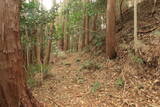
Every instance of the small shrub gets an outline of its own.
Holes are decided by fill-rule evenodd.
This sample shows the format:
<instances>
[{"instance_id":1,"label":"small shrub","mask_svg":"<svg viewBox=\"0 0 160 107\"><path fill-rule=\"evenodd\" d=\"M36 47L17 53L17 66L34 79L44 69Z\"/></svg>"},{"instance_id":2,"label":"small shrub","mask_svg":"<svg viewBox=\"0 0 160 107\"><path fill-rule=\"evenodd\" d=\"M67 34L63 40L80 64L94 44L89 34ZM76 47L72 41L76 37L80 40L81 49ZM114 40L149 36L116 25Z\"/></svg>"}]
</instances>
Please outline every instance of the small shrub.
<instances>
[{"instance_id":1,"label":"small shrub","mask_svg":"<svg viewBox=\"0 0 160 107\"><path fill-rule=\"evenodd\" d=\"M43 80L43 76L44 78L48 73L50 69L50 66L42 64L34 64L29 66L28 65L27 71L28 69L27 76L27 80L28 86L32 88L33 87L37 86L38 83L42 80Z\"/></svg>"},{"instance_id":2,"label":"small shrub","mask_svg":"<svg viewBox=\"0 0 160 107\"><path fill-rule=\"evenodd\" d=\"M95 70L102 68L101 67L101 65L95 62L91 61L87 61L83 63L81 67L81 69Z\"/></svg>"},{"instance_id":3,"label":"small shrub","mask_svg":"<svg viewBox=\"0 0 160 107\"><path fill-rule=\"evenodd\" d=\"M62 65L69 66L71 66L71 63L67 62L62 62Z\"/></svg>"},{"instance_id":4,"label":"small shrub","mask_svg":"<svg viewBox=\"0 0 160 107\"><path fill-rule=\"evenodd\" d=\"M131 57L132 61L139 64L143 64L144 62L142 58L138 56L132 54L128 55Z\"/></svg>"},{"instance_id":5,"label":"small shrub","mask_svg":"<svg viewBox=\"0 0 160 107\"><path fill-rule=\"evenodd\" d=\"M133 61L137 63L142 64L144 63L142 58L135 56L134 58L133 56Z\"/></svg>"},{"instance_id":6,"label":"small shrub","mask_svg":"<svg viewBox=\"0 0 160 107\"><path fill-rule=\"evenodd\" d=\"M76 59L76 62L81 62L81 59Z\"/></svg>"},{"instance_id":7,"label":"small shrub","mask_svg":"<svg viewBox=\"0 0 160 107\"><path fill-rule=\"evenodd\" d=\"M34 75L36 73L48 73L49 69L50 71L50 66L42 64L35 64L28 66L27 71L28 69L28 72Z\"/></svg>"},{"instance_id":8,"label":"small shrub","mask_svg":"<svg viewBox=\"0 0 160 107\"><path fill-rule=\"evenodd\" d=\"M125 82L122 78L118 78L115 82L115 85L119 87L123 87L125 83Z\"/></svg>"},{"instance_id":9,"label":"small shrub","mask_svg":"<svg viewBox=\"0 0 160 107\"><path fill-rule=\"evenodd\" d=\"M97 90L101 88L101 84L97 81L96 82L92 84L91 88L91 92L93 92L93 93L97 91Z\"/></svg>"},{"instance_id":10,"label":"small shrub","mask_svg":"<svg viewBox=\"0 0 160 107\"><path fill-rule=\"evenodd\" d=\"M60 57L62 59L66 59L67 57L65 53L60 51L58 53L58 57Z\"/></svg>"},{"instance_id":11,"label":"small shrub","mask_svg":"<svg viewBox=\"0 0 160 107\"><path fill-rule=\"evenodd\" d=\"M38 83L34 78L28 78L27 81L27 85L31 88L36 87Z\"/></svg>"},{"instance_id":12,"label":"small shrub","mask_svg":"<svg viewBox=\"0 0 160 107\"><path fill-rule=\"evenodd\" d=\"M83 84L85 80L84 79L83 77L79 77L78 79L77 77L77 83L79 84Z\"/></svg>"}]
</instances>

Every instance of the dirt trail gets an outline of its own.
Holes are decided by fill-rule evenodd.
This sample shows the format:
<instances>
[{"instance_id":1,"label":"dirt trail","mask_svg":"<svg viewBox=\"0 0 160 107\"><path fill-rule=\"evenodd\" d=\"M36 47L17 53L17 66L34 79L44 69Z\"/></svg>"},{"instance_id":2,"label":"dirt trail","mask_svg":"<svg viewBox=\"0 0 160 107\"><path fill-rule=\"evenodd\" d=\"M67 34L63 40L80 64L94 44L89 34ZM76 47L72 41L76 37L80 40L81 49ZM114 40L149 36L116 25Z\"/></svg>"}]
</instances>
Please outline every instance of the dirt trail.
<instances>
[{"instance_id":1,"label":"dirt trail","mask_svg":"<svg viewBox=\"0 0 160 107\"><path fill-rule=\"evenodd\" d=\"M160 107L160 90L151 83L156 80L156 78L152 80L146 80L146 78L149 78L149 75L139 75L142 73L140 69L137 69L127 62L125 64L125 60L119 60L119 59L112 61L105 61L101 58L94 59L97 64L101 60L101 69L90 69L92 70L84 69L81 70L83 64L90 59L91 60L93 58L89 58L90 55L84 55L77 53L73 53L75 54L70 54L55 64L50 72L52 76L46 79L42 84L42 86L34 88L33 92L35 96L38 100L48 104L47 106L52 107ZM123 77L123 80L117 80Z\"/></svg>"},{"instance_id":2,"label":"dirt trail","mask_svg":"<svg viewBox=\"0 0 160 107\"><path fill-rule=\"evenodd\" d=\"M43 82L42 87L36 87L38 88L34 89L35 95L39 100L44 102L44 100L47 105L48 103L50 107L58 106L63 107L92 107L93 105L93 103L88 96L89 92L88 88L90 87L89 84L84 84L85 81L83 77L84 76L79 73L78 74L80 67L81 63L83 63L84 62L79 60L79 55L78 53L76 54L71 54L67 56L67 58L60 61L53 65L53 69L50 72L53 77L51 77ZM81 82L82 82L84 83L80 83ZM83 60L82 58L81 60Z\"/></svg>"}]
</instances>

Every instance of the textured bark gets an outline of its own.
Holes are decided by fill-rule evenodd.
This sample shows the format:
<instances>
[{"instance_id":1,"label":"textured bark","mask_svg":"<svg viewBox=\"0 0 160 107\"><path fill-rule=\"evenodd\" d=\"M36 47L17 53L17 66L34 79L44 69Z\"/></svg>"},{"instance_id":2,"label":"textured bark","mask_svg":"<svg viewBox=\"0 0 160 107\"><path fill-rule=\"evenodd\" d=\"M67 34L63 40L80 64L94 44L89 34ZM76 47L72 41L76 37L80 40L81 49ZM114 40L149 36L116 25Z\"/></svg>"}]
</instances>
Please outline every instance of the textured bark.
<instances>
[{"instance_id":1,"label":"textured bark","mask_svg":"<svg viewBox=\"0 0 160 107\"><path fill-rule=\"evenodd\" d=\"M19 33L19 8L20 0L0 0L1 9L0 10L0 57L0 103L0 107L41 107L41 106L34 98L31 94L26 85L25 74L24 75L25 71L23 65L23 60L20 42Z\"/></svg>"},{"instance_id":2,"label":"textured bark","mask_svg":"<svg viewBox=\"0 0 160 107\"><path fill-rule=\"evenodd\" d=\"M107 3L107 15L106 13L107 17L107 21L106 36L106 54L108 58L113 59L116 57L116 53L115 49L116 45L115 34L116 36L115 31L115 0L108 0Z\"/></svg>"}]
</instances>

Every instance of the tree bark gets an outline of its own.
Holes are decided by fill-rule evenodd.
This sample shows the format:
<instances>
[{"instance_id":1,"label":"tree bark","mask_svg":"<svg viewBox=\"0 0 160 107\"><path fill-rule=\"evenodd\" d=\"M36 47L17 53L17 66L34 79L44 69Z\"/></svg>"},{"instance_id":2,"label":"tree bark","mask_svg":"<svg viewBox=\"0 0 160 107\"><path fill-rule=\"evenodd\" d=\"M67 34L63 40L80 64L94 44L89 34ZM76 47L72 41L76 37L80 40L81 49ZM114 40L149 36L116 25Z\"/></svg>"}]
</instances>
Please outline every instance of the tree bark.
<instances>
[{"instance_id":1,"label":"tree bark","mask_svg":"<svg viewBox=\"0 0 160 107\"><path fill-rule=\"evenodd\" d=\"M108 58L112 59L116 58L116 53L115 49L116 45L115 34L116 36L115 31L115 0L108 0L107 3L107 15L106 13L107 17L106 15L107 19L105 20L107 20L106 35L106 54Z\"/></svg>"},{"instance_id":2,"label":"tree bark","mask_svg":"<svg viewBox=\"0 0 160 107\"><path fill-rule=\"evenodd\" d=\"M53 39L49 38L47 46L45 49L45 54L43 63L45 64L49 64L51 51L52 45L52 40ZM50 27L49 36L51 36L51 35L53 31L53 24L50 24ZM48 36L48 35L44 35L47 36Z\"/></svg>"},{"instance_id":3,"label":"tree bark","mask_svg":"<svg viewBox=\"0 0 160 107\"><path fill-rule=\"evenodd\" d=\"M42 64L41 57L41 37L40 28L37 29L37 33L36 37L37 35L36 40L36 54L37 62L38 64Z\"/></svg>"},{"instance_id":4,"label":"tree bark","mask_svg":"<svg viewBox=\"0 0 160 107\"><path fill-rule=\"evenodd\" d=\"M64 17L64 51L67 51L69 48L69 40L68 29L67 25L68 21L67 23L67 17Z\"/></svg>"},{"instance_id":5,"label":"tree bark","mask_svg":"<svg viewBox=\"0 0 160 107\"><path fill-rule=\"evenodd\" d=\"M67 51L69 48L69 41L68 28L68 13L69 15L68 11L64 17L63 18L64 23L63 21L64 25L64 51ZM64 7L68 5L68 0L65 0L64 3Z\"/></svg>"},{"instance_id":6,"label":"tree bark","mask_svg":"<svg viewBox=\"0 0 160 107\"><path fill-rule=\"evenodd\" d=\"M90 31L89 32L90 26L90 22L89 24L90 19L89 15L87 13L88 9L86 7L84 13L85 20L84 24L85 24L84 28L85 26L85 46L89 45L89 41ZM85 4L91 2L89 0L85 0L84 4L85 2Z\"/></svg>"},{"instance_id":7,"label":"tree bark","mask_svg":"<svg viewBox=\"0 0 160 107\"><path fill-rule=\"evenodd\" d=\"M0 12L0 59L0 103L0 107L39 107L43 106L39 104L32 95L28 89L26 84L25 75L25 71L23 65L24 65L23 60L20 42L19 31L19 8L20 0L0 0L1 7Z\"/></svg>"},{"instance_id":8,"label":"tree bark","mask_svg":"<svg viewBox=\"0 0 160 107\"><path fill-rule=\"evenodd\" d=\"M137 0L134 0L134 47L136 52L137 50L137 40L138 42L137 37Z\"/></svg>"},{"instance_id":9,"label":"tree bark","mask_svg":"<svg viewBox=\"0 0 160 107\"><path fill-rule=\"evenodd\" d=\"M89 32L90 26L89 27L90 23L89 25L89 19L90 19L88 15L87 15L85 19L86 20L85 23L86 21L85 25L86 23L85 28L85 46L89 45L89 41L90 31Z\"/></svg>"}]
</instances>

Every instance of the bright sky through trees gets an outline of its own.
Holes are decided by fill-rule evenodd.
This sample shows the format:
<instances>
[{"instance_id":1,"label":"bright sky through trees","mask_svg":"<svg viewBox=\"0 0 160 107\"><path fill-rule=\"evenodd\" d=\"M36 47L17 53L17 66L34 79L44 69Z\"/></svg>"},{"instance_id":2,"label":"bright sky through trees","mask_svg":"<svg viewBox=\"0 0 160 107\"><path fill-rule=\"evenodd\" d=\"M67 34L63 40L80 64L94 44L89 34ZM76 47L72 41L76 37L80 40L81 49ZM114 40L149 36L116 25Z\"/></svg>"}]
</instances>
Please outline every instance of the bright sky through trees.
<instances>
[{"instance_id":1,"label":"bright sky through trees","mask_svg":"<svg viewBox=\"0 0 160 107\"><path fill-rule=\"evenodd\" d=\"M50 10L52 8L53 4L52 0L43 0L42 3L45 9Z\"/></svg>"},{"instance_id":2,"label":"bright sky through trees","mask_svg":"<svg viewBox=\"0 0 160 107\"><path fill-rule=\"evenodd\" d=\"M53 4L53 0L43 0L42 3L45 9L50 10L52 8ZM64 1L62 0L56 0L56 3L60 3Z\"/></svg>"}]
</instances>

